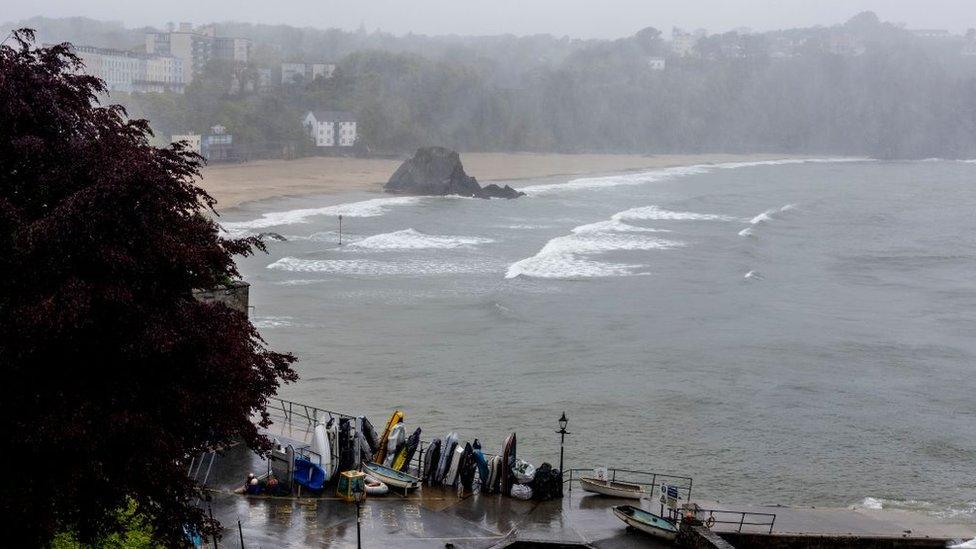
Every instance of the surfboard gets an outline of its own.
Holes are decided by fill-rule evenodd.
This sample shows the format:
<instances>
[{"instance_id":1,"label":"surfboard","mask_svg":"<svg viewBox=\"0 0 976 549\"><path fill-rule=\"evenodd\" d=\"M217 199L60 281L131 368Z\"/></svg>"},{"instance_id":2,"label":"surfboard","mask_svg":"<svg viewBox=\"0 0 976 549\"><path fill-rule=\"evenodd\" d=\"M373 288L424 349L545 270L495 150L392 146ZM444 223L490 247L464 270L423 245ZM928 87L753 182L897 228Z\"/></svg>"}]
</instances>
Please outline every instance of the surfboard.
<instances>
[{"instance_id":1,"label":"surfboard","mask_svg":"<svg viewBox=\"0 0 976 549\"><path fill-rule=\"evenodd\" d=\"M461 458L464 453L464 447L456 443L454 451L452 452L451 459L443 480L443 484L449 486L453 486L457 480Z\"/></svg>"},{"instance_id":2,"label":"surfboard","mask_svg":"<svg viewBox=\"0 0 976 549\"><path fill-rule=\"evenodd\" d=\"M374 456L374 462L382 464L386 456L388 440L393 429L396 425L403 421L404 415L401 411L395 410L391 415L387 422L382 435L378 441L376 450Z\"/></svg>"},{"instance_id":3,"label":"surfboard","mask_svg":"<svg viewBox=\"0 0 976 549\"><path fill-rule=\"evenodd\" d=\"M445 474L457 440L458 436L456 432L450 432L445 438L441 446L441 450L437 469L434 478L434 482L441 482Z\"/></svg>"}]
</instances>

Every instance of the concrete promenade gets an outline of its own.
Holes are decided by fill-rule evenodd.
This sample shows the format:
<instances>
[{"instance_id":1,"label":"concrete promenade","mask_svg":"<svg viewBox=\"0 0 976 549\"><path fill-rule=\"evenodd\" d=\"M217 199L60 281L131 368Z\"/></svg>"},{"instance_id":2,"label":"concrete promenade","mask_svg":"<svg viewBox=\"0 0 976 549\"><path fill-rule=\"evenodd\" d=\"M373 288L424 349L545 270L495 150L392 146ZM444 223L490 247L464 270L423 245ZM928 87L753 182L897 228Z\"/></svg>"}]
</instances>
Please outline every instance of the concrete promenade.
<instances>
[{"instance_id":1,"label":"concrete promenade","mask_svg":"<svg viewBox=\"0 0 976 549\"><path fill-rule=\"evenodd\" d=\"M503 547L515 541L540 541L603 548L664 547L661 543L639 532L629 531L611 514L611 506L634 502L590 494L575 486L563 499L546 502L523 501L497 495L467 495L439 487L425 487L407 496L391 495L367 499L362 508L363 547L435 547L480 548ZM245 448L235 446L216 459L208 484L211 490L213 515L226 527L220 547L241 547L237 524L240 519L245 547L356 547L356 505L345 502L328 493L319 498L293 498L247 497L231 492L242 484L247 472L263 473L265 464ZM945 545L945 541L976 539L976 526L969 524L947 524L925 515L903 511L859 509L808 508L744 505L697 501L700 508L776 514L773 537L798 535L822 538L896 538L903 541L930 540L932 547ZM712 530L721 534L737 531L739 525L716 523ZM769 527L745 527L742 532L765 534ZM644 500L644 508L657 512L658 504ZM753 537L748 545L757 544ZM740 548L745 538L739 537Z\"/></svg>"}]
</instances>

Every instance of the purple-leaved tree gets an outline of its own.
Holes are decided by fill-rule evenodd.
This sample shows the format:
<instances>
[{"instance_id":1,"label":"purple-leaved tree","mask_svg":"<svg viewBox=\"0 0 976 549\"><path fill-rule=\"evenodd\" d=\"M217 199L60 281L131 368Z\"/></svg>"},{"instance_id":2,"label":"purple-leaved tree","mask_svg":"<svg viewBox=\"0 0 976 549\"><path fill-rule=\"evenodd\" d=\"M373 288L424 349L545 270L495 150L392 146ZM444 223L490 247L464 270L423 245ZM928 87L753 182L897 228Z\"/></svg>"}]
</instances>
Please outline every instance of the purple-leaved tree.
<instances>
[{"instance_id":1,"label":"purple-leaved tree","mask_svg":"<svg viewBox=\"0 0 976 549\"><path fill-rule=\"evenodd\" d=\"M267 417L264 406L282 382L295 381L294 356L270 351L244 313L194 300L192 289L213 287L239 276L232 257L264 249L258 240L222 238L213 219L215 200L193 183L202 159L181 146L152 147L148 122L128 119L120 106L100 106L97 96L106 90L100 80L80 73L81 63L66 44L36 48L32 30L15 31L0 47L0 274L0 437L9 468L0 480L0 522L5 539L17 546L46 545L57 532L74 531L82 541L95 541L119 529L118 512L134 501L160 542L171 547L185 543L184 528L209 533L216 528L193 503L199 490L186 476L187 457L238 439L261 453L270 447L251 418Z\"/></svg>"}]
</instances>

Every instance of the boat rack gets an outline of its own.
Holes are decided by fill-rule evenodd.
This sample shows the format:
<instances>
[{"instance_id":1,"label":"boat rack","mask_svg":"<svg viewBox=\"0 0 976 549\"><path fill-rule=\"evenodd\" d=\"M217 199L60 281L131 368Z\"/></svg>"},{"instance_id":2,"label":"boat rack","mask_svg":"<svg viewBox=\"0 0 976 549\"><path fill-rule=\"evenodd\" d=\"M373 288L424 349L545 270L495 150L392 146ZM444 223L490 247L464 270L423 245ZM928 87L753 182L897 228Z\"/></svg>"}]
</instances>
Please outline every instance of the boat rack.
<instances>
[{"instance_id":1,"label":"boat rack","mask_svg":"<svg viewBox=\"0 0 976 549\"><path fill-rule=\"evenodd\" d=\"M606 468L608 479L612 482L624 482L654 488L663 482L679 489L679 499L690 501L693 484L693 477L662 473L611 468ZM568 491L572 491L574 481L578 483L581 476L595 476L597 470L589 468L577 468L563 471L563 482L568 485Z\"/></svg>"}]
</instances>

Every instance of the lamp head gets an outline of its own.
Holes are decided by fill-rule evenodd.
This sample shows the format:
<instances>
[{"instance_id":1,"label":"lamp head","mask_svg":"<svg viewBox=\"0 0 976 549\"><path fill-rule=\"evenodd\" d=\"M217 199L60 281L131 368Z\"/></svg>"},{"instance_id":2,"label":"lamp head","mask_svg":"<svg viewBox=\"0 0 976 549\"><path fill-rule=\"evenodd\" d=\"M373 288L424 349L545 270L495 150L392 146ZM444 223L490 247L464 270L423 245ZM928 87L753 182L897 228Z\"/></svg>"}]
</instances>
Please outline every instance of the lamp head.
<instances>
[{"instance_id":1,"label":"lamp head","mask_svg":"<svg viewBox=\"0 0 976 549\"><path fill-rule=\"evenodd\" d=\"M568 420L566 416L565 412L563 412L558 422L560 428L563 432L566 428L568 424Z\"/></svg>"}]
</instances>

